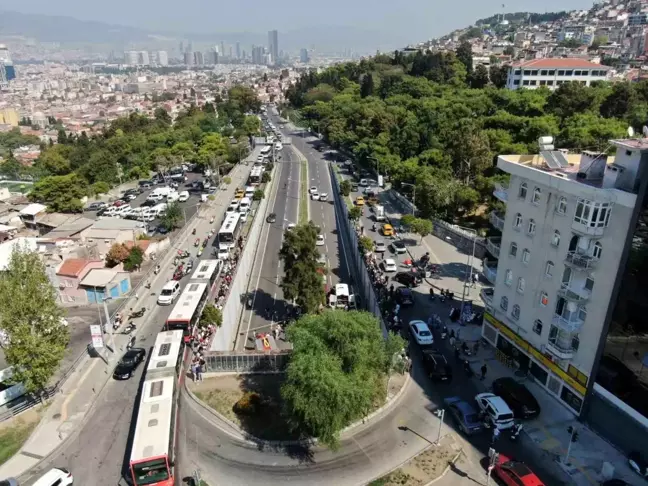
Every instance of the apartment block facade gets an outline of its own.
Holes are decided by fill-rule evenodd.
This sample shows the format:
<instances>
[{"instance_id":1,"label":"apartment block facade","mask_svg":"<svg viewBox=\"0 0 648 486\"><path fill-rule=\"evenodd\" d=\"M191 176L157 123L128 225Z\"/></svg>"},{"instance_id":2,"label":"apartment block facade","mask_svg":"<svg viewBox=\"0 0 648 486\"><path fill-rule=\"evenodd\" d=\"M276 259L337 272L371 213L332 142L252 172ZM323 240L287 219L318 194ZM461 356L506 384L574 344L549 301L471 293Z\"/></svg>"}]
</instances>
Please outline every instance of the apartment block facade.
<instances>
[{"instance_id":1,"label":"apartment block facade","mask_svg":"<svg viewBox=\"0 0 648 486\"><path fill-rule=\"evenodd\" d=\"M547 58L527 61L512 65L509 69L506 87L513 90L521 88L532 89L543 87L554 90L564 83L569 82L576 82L588 86L595 81L606 81L609 67L593 63L582 59L558 58Z\"/></svg>"},{"instance_id":2,"label":"apartment block facade","mask_svg":"<svg viewBox=\"0 0 648 486\"><path fill-rule=\"evenodd\" d=\"M484 260L484 276L495 285L487 306L481 335L507 360L526 372L577 415L581 413L597 362L597 351L606 327L607 314L637 201L641 155L648 150L648 144L637 144L637 140L616 140L610 142L618 148L614 158L602 153L565 154L548 145L536 155L502 155L498 159L497 167L511 176L508 186L498 186L493 194L504 203L506 210L491 214L491 222L502 235L488 238L487 247L492 256ZM543 137L540 142L551 143L551 137Z\"/></svg>"}]
</instances>

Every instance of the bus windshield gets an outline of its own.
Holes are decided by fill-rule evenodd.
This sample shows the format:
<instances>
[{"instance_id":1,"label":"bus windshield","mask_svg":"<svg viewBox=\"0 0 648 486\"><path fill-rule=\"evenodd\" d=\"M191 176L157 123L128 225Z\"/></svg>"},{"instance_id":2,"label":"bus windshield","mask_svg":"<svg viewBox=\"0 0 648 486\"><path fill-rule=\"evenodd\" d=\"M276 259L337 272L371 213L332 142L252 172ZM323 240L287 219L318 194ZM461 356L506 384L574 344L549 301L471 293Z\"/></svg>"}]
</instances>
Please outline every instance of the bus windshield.
<instances>
[{"instance_id":1,"label":"bus windshield","mask_svg":"<svg viewBox=\"0 0 648 486\"><path fill-rule=\"evenodd\" d=\"M170 472L165 458L160 458L132 464L132 473L135 486L155 484L155 483L168 480L170 477Z\"/></svg>"}]
</instances>

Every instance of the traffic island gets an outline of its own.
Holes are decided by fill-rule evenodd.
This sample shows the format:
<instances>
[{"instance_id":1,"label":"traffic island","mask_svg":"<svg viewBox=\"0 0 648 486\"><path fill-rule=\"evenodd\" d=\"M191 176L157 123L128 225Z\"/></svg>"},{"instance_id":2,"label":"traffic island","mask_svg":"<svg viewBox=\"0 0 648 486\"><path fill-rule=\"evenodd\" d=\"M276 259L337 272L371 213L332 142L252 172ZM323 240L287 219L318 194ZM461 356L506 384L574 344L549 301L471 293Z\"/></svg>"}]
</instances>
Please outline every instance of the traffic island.
<instances>
[{"instance_id":1,"label":"traffic island","mask_svg":"<svg viewBox=\"0 0 648 486\"><path fill-rule=\"evenodd\" d=\"M29 410L14 418L6 421L0 424L0 466L4 463L20 450L23 445L28 439L38 424L41 418L42 406Z\"/></svg>"}]
</instances>

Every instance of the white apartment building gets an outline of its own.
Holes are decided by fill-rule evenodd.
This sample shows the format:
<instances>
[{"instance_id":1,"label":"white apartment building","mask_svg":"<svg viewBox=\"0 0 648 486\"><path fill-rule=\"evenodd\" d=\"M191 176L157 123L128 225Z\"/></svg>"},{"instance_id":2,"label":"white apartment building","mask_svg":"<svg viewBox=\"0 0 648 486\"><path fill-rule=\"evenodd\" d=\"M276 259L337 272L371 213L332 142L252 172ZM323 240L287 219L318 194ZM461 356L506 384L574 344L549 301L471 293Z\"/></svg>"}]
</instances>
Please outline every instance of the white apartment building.
<instances>
[{"instance_id":1,"label":"white apartment building","mask_svg":"<svg viewBox=\"0 0 648 486\"><path fill-rule=\"evenodd\" d=\"M504 357L526 372L576 414L580 412L592 373L617 275L637 199L639 164L643 152L648 152L648 139L611 140L617 148L616 156L610 157L603 153L568 154L553 150L552 137L541 137L541 153L534 155L500 155L497 167L511 176L507 186L498 186L493 194L507 205L505 212L491 213L491 223L501 231L501 237L488 238L487 247L492 256L484 261L484 275L494 286L492 297L488 298L482 334Z\"/></svg>"},{"instance_id":2,"label":"white apartment building","mask_svg":"<svg viewBox=\"0 0 648 486\"><path fill-rule=\"evenodd\" d=\"M610 67L575 58L542 58L514 64L509 67L506 87L513 90L521 88L530 89L536 89L544 86L551 90L555 90L562 84L566 82L578 82L587 86L596 81L606 80Z\"/></svg>"}]
</instances>

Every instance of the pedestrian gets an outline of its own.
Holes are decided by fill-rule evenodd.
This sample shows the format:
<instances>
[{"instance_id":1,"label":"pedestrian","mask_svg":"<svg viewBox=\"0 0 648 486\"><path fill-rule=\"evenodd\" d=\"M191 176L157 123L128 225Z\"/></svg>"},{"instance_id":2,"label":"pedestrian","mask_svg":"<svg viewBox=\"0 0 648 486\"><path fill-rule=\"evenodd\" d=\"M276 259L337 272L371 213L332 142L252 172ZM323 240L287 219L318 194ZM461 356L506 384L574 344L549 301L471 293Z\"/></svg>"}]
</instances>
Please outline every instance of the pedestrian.
<instances>
[{"instance_id":1,"label":"pedestrian","mask_svg":"<svg viewBox=\"0 0 648 486\"><path fill-rule=\"evenodd\" d=\"M487 367L485 362L481 367L480 372L481 370L481 374L480 381L482 381L485 379L487 371Z\"/></svg>"},{"instance_id":2,"label":"pedestrian","mask_svg":"<svg viewBox=\"0 0 648 486\"><path fill-rule=\"evenodd\" d=\"M453 348L454 348L456 340L454 336L454 334L451 334L449 339L449 343L452 349Z\"/></svg>"},{"instance_id":3,"label":"pedestrian","mask_svg":"<svg viewBox=\"0 0 648 486\"><path fill-rule=\"evenodd\" d=\"M500 431L496 424L493 429L493 433L491 441L491 445L495 445L500 435Z\"/></svg>"},{"instance_id":4,"label":"pedestrian","mask_svg":"<svg viewBox=\"0 0 648 486\"><path fill-rule=\"evenodd\" d=\"M477 274L473 274L472 277L472 287L475 288L476 288L478 282L478 278Z\"/></svg>"},{"instance_id":5,"label":"pedestrian","mask_svg":"<svg viewBox=\"0 0 648 486\"><path fill-rule=\"evenodd\" d=\"M191 368L192 374L192 378L194 382L196 382L198 378L197 362L193 362Z\"/></svg>"},{"instance_id":6,"label":"pedestrian","mask_svg":"<svg viewBox=\"0 0 648 486\"><path fill-rule=\"evenodd\" d=\"M204 368L206 363L204 357L201 356L199 359L199 381L203 381L203 376Z\"/></svg>"}]
</instances>

